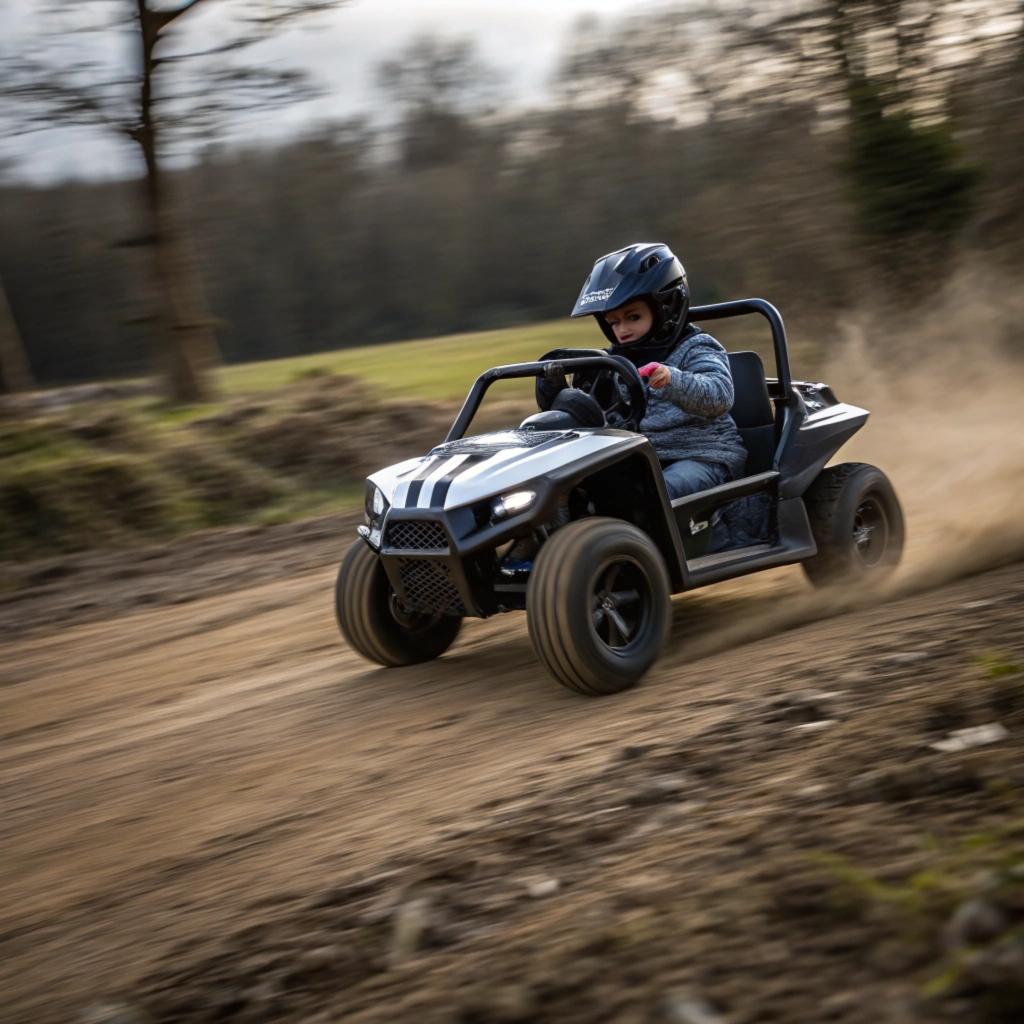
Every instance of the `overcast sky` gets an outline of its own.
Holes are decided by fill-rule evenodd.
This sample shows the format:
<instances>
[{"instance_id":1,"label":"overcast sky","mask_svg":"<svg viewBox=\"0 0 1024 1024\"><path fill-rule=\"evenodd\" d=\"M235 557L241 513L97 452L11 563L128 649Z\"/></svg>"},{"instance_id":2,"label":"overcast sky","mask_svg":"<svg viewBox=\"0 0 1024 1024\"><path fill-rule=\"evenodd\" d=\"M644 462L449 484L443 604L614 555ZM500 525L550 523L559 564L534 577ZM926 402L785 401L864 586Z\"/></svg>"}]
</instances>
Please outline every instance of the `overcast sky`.
<instances>
[{"instance_id":1,"label":"overcast sky","mask_svg":"<svg viewBox=\"0 0 1024 1024\"><path fill-rule=\"evenodd\" d=\"M292 34L275 47L290 64L311 70L327 87L329 95L313 104L262 116L253 127L254 135L280 135L283 125L300 127L324 118L340 118L372 109L377 99L373 86L373 71L378 62L422 32L474 38L483 57L506 73L507 91L523 104L541 101L559 53L579 15L615 16L643 5L643 0L390 0L353 0L320 22L315 31ZM124 173L133 158L130 147L96 132L64 131L0 140L0 157L13 160L19 175L37 180ZM8 24L27 29L37 0L0 0ZM201 12L197 10L191 32L202 32Z\"/></svg>"}]
</instances>

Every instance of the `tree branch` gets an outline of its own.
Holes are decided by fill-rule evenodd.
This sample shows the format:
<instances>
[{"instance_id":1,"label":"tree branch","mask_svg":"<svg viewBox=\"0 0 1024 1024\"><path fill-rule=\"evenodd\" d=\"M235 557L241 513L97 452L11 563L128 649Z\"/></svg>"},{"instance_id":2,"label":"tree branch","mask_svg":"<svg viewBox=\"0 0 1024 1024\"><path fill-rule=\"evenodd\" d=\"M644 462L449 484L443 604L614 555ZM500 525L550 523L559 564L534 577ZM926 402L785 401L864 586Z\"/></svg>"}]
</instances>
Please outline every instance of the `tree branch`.
<instances>
[{"instance_id":1,"label":"tree branch","mask_svg":"<svg viewBox=\"0 0 1024 1024\"><path fill-rule=\"evenodd\" d=\"M183 15L203 1L204 0L189 0L178 8L167 10L154 10L146 6L145 8L153 19L158 34ZM147 4L149 0L143 0L143 5Z\"/></svg>"},{"instance_id":2,"label":"tree branch","mask_svg":"<svg viewBox=\"0 0 1024 1024\"><path fill-rule=\"evenodd\" d=\"M151 89L151 125L172 128L172 138L205 137L233 115L262 107L273 109L319 95L304 74L294 70L266 67L256 60L232 59L233 55L296 26L298 22L341 7L347 0L249 0L232 11L232 33L223 41L177 53L166 45L169 27L206 0L180 0L165 9L155 6L167 0L89 0L55 0L46 10L46 30L32 54L0 53L0 65L12 114L4 119L11 134L20 135L66 126L98 126L141 144L145 134L138 109L138 91L145 73L160 75ZM68 60L65 43L82 32L128 30L143 41L144 68L124 72L91 59ZM191 60L194 70L178 74ZM59 25L61 14L70 18L68 25ZM195 116L195 130L189 131L191 116ZM93 20L82 20L87 7Z\"/></svg>"}]
</instances>

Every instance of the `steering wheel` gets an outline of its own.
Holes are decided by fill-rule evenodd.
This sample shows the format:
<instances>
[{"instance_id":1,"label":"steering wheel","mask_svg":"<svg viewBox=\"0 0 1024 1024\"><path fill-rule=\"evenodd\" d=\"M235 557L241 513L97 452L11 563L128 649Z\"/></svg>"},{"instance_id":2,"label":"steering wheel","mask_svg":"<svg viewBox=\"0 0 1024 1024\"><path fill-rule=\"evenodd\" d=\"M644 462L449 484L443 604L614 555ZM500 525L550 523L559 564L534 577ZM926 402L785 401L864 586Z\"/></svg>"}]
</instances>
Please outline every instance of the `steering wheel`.
<instances>
[{"instance_id":1,"label":"steering wheel","mask_svg":"<svg viewBox=\"0 0 1024 1024\"><path fill-rule=\"evenodd\" d=\"M636 368L623 356L611 356L622 366L622 370L602 369L595 373L589 391L602 407L608 427L637 432L646 410L646 396L642 381ZM580 390L587 390L585 380L579 383Z\"/></svg>"},{"instance_id":2,"label":"steering wheel","mask_svg":"<svg viewBox=\"0 0 1024 1024\"><path fill-rule=\"evenodd\" d=\"M635 366L622 356L613 356L599 350L577 349L556 349L541 357L541 361L601 356L618 364L616 370L609 367L592 370L586 369L573 374L572 386L592 396L604 411L607 427L637 432L646 410L646 395L643 383ZM558 388L559 376L547 378L543 387L538 380L537 396L539 407L543 410L549 407L555 396L564 386Z\"/></svg>"}]
</instances>

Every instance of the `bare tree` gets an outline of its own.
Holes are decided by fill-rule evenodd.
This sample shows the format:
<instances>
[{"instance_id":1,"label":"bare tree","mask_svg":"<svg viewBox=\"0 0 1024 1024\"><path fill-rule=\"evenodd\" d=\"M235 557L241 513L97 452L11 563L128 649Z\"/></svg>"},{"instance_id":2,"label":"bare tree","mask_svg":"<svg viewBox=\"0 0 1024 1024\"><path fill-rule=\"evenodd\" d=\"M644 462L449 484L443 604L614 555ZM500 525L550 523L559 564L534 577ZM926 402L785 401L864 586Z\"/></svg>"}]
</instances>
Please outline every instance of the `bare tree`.
<instances>
[{"instance_id":1,"label":"bare tree","mask_svg":"<svg viewBox=\"0 0 1024 1024\"><path fill-rule=\"evenodd\" d=\"M307 100L316 94L304 72L258 60L254 48L298 24L343 4L345 0L187 0L168 8L152 0L56 0L46 10L42 36L34 53L3 56L8 96L16 102L19 130L85 125L106 127L137 144L144 164L140 210L143 229L131 243L145 247L150 254L153 311L150 318L158 334L158 348L171 395L178 401L198 401L211 395L209 370L220 361L213 316L207 307L198 267L187 234L170 195L164 163L169 143L213 137L245 112ZM216 18L204 34L217 40L213 45L192 47L181 26L201 7Z\"/></svg>"},{"instance_id":2,"label":"bare tree","mask_svg":"<svg viewBox=\"0 0 1024 1024\"><path fill-rule=\"evenodd\" d=\"M7 299L2 280L0 280L0 394L30 390L34 383L31 371L17 325Z\"/></svg>"}]
</instances>

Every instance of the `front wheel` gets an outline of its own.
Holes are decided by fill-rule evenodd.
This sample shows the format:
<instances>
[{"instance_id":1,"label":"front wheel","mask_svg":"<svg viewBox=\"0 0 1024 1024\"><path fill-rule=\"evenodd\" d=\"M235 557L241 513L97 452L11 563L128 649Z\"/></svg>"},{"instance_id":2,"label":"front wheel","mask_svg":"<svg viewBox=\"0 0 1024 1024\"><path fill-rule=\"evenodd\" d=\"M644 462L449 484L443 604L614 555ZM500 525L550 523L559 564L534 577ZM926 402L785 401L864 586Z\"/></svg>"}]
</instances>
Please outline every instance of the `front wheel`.
<instances>
[{"instance_id":1,"label":"front wheel","mask_svg":"<svg viewBox=\"0 0 1024 1024\"><path fill-rule=\"evenodd\" d=\"M593 518L572 523L557 531L540 549L529 581L526 600L529 636L539 660L554 678L571 690L590 695L615 693L633 686L654 663L669 632L671 617L670 584L663 558L651 539L635 526L615 519Z\"/></svg>"},{"instance_id":2,"label":"front wheel","mask_svg":"<svg viewBox=\"0 0 1024 1024\"><path fill-rule=\"evenodd\" d=\"M827 468L820 473L803 497L818 550L816 555L802 563L805 574L814 586L821 587L839 583L873 582L882 580L894 570L902 555L905 533L903 513L891 483L881 470L867 464L849 463Z\"/></svg>"},{"instance_id":3,"label":"front wheel","mask_svg":"<svg viewBox=\"0 0 1024 1024\"><path fill-rule=\"evenodd\" d=\"M378 555L360 538L351 547L342 562L337 579L335 596L336 614L341 632L352 648L367 659L386 667L404 666L435 659L445 652L455 640L461 628L462 618L453 616L409 613L399 605Z\"/></svg>"}]
</instances>

